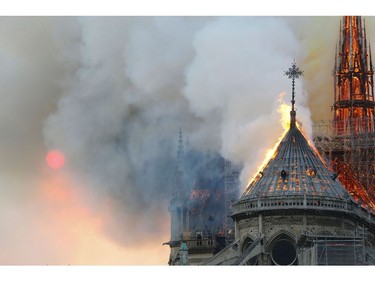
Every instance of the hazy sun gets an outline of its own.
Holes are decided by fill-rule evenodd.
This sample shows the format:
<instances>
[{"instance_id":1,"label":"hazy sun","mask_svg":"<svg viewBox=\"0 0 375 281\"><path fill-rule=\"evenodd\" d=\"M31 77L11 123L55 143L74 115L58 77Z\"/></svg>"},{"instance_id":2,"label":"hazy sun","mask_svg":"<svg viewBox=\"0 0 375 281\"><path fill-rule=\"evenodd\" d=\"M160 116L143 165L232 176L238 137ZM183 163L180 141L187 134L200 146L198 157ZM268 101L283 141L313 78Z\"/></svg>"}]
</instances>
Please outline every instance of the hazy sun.
<instances>
[{"instance_id":1,"label":"hazy sun","mask_svg":"<svg viewBox=\"0 0 375 281\"><path fill-rule=\"evenodd\" d=\"M65 163L65 158L63 154L60 151L54 150L48 152L45 159L48 166L53 169L59 169L63 167Z\"/></svg>"}]
</instances>

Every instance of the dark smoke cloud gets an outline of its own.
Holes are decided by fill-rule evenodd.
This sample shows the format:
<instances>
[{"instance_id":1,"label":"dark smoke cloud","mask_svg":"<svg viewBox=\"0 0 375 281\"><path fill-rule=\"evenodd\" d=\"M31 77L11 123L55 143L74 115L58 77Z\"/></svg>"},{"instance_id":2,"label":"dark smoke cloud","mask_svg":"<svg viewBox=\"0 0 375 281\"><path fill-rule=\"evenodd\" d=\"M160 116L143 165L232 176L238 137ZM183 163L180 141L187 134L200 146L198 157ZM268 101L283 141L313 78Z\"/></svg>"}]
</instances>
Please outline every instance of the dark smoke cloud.
<instances>
[{"instance_id":1,"label":"dark smoke cloud","mask_svg":"<svg viewBox=\"0 0 375 281\"><path fill-rule=\"evenodd\" d=\"M44 234L43 238L37 230L32 230L28 239L11 232L21 233L24 225L35 229L35 222L44 223L40 216L43 200L35 191L38 181L44 177L44 156L49 149L60 149L68 159L64 171L79 185L72 187L80 196L81 204L88 208L93 217L106 214L101 229L110 240L125 248L162 237L169 240L169 227L168 204L172 193L178 130L182 126L187 148L205 153L209 150L244 166L241 178L243 188L261 160L265 152L281 134L280 117L276 110L279 92L286 92L285 101L289 104L290 82L282 73L291 65L294 54L297 62L305 72L304 79L297 82L297 118L302 119L305 127L309 128L311 110L313 119L329 116L329 99L332 95L330 71L333 65L333 47L338 35L339 17L125 17L0 17L0 117L0 168L2 197L0 201L3 212L0 222L8 227L0 236L4 243L23 245L11 256L14 263L28 263L35 258L27 249L33 249L47 240L49 246L40 252L40 261L64 262L73 255L71 251L60 251L52 235ZM190 166L198 168L200 162L193 165L198 158L193 157ZM373 26L375 21L370 17L366 24ZM368 36L372 38L373 31L368 27ZM43 217L53 227L45 213ZM1 260L6 259L8 249Z\"/></svg>"},{"instance_id":2,"label":"dark smoke cloud","mask_svg":"<svg viewBox=\"0 0 375 281\"><path fill-rule=\"evenodd\" d=\"M82 40L80 48L80 66L76 73L68 93L60 100L58 112L50 117L45 128L47 140L66 153L70 167L78 175L85 174L85 180L96 193L90 204L96 205L105 196L113 197L118 214L126 214L125 219L113 220L116 225L109 225L105 228L111 233L112 228L121 243L133 242L141 237L156 235L165 230L159 220L166 219L166 210L172 189L174 173L174 161L178 128L186 122L200 122L188 110L188 103L181 93L184 82L184 70L193 56L192 38L195 32L209 19L171 18L81 18ZM122 231L121 223L132 227L132 232Z\"/></svg>"}]
</instances>

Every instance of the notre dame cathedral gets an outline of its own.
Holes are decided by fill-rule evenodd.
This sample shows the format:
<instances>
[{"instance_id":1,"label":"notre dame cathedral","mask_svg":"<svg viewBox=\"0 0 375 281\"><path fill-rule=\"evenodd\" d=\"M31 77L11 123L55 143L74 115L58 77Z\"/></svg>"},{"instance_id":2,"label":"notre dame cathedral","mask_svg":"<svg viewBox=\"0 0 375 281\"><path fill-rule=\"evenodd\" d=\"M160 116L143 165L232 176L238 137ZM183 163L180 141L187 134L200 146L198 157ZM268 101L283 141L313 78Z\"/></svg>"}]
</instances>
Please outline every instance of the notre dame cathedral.
<instances>
[{"instance_id":1,"label":"notre dame cathedral","mask_svg":"<svg viewBox=\"0 0 375 281\"><path fill-rule=\"evenodd\" d=\"M343 179L350 178L339 165L332 165L328 154L322 157L325 152L318 144L318 149L307 141L297 122L298 117L295 108L295 81L303 74L294 62L285 74L292 80L292 101L290 115L290 127L279 144L273 156L256 177L247 187L242 195L238 198L239 183L238 178L240 167L235 167L229 162L217 155L206 155L199 170L195 171L193 183L185 180L186 172L196 166L186 167L184 163L185 156L181 130L178 145L175 186L169 209L171 216L171 240L165 243L170 246L169 265L375 265L375 216L371 192L367 187L359 192L353 189L353 184L347 184ZM367 121L365 125L368 131L373 133L375 104L373 90L373 70L370 49L366 44L366 36L361 17L343 17L342 38L340 35L340 61L335 63L338 74L345 78L342 86L339 80L337 97L345 99L344 103L334 100L335 118L352 120L355 114L363 113ZM354 134L361 124L349 121L350 135ZM370 171L374 165L373 160L366 179L375 175ZM356 166L353 173L359 181L367 175L356 176Z\"/></svg>"}]
</instances>

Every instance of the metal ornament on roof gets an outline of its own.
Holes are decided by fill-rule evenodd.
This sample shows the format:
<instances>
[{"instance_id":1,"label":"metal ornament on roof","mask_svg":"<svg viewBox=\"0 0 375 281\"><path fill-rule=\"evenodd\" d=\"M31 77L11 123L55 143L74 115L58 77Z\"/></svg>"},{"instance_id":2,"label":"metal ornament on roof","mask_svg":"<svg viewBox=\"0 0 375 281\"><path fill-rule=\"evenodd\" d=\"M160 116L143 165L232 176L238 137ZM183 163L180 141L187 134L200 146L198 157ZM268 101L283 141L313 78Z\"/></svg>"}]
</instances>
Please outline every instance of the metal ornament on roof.
<instances>
[{"instance_id":1,"label":"metal ornament on roof","mask_svg":"<svg viewBox=\"0 0 375 281\"><path fill-rule=\"evenodd\" d=\"M296 65L295 61L293 61L292 66L286 71L283 73L290 79L292 79L292 97L291 104L292 102L291 118L290 126L293 127L295 126L296 118L295 119L296 116L294 104L295 104L295 79L298 79L302 74L303 76L303 71L300 70Z\"/></svg>"},{"instance_id":2,"label":"metal ornament on roof","mask_svg":"<svg viewBox=\"0 0 375 281\"><path fill-rule=\"evenodd\" d=\"M287 75L289 79L294 79L299 78L302 74L303 76L303 71L302 71L296 66L296 62L295 61L292 63L292 67L289 68L288 71L286 71L285 70L284 75Z\"/></svg>"}]
</instances>

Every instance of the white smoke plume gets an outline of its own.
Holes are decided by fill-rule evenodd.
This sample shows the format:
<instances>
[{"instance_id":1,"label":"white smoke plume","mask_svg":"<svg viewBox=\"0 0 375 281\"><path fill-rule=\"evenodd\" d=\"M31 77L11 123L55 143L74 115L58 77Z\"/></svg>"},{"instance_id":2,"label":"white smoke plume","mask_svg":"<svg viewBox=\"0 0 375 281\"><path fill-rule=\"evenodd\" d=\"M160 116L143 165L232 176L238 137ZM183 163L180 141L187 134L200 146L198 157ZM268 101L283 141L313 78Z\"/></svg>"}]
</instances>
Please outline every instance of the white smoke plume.
<instances>
[{"instance_id":1,"label":"white smoke plume","mask_svg":"<svg viewBox=\"0 0 375 281\"><path fill-rule=\"evenodd\" d=\"M167 263L169 248L160 244L170 239L168 205L172 194L178 131L181 126L191 148L201 151L219 152L223 157L245 166L242 175L242 190L267 150L284 131L279 122L280 116L276 109L279 94L285 92L285 102L290 103L291 81L283 74L295 59L304 74L296 83L297 118L311 135L310 111L314 117L328 116L332 93L330 72L334 61L334 43L338 36L339 17L41 17L0 17L0 126L1 210L0 223L7 226L0 234L0 240L5 246L0 255L0 263L23 264L111 263L120 264L143 263ZM66 156L66 166L60 171L51 171L45 166L44 157L49 149L59 149ZM110 249L114 255L102 255ZM367 26L374 23L372 18L367 21ZM368 38L374 33L368 27Z\"/></svg>"},{"instance_id":2,"label":"white smoke plume","mask_svg":"<svg viewBox=\"0 0 375 281\"><path fill-rule=\"evenodd\" d=\"M185 90L185 96L189 99L192 110L204 120L205 125L195 132L192 138L205 149L212 147L221 152L224 157L238 163L245 165L241 181L243 186L247 183L252 174L264 157L266 151L282 133L282 127L279 123L280 117L276 110L277 97L280 92L291 92L291 82L283 75L283 71L288 69L293 61L293 53L298 54L299 44L283 18L273 18L251 17L249 18L224 18L218 19L208 25L197 34L194 43L196 55L187 72L187 84ZM297 88L299 94L298 101L302 100L302 86Z\"/></svg>"}]
</instances>

